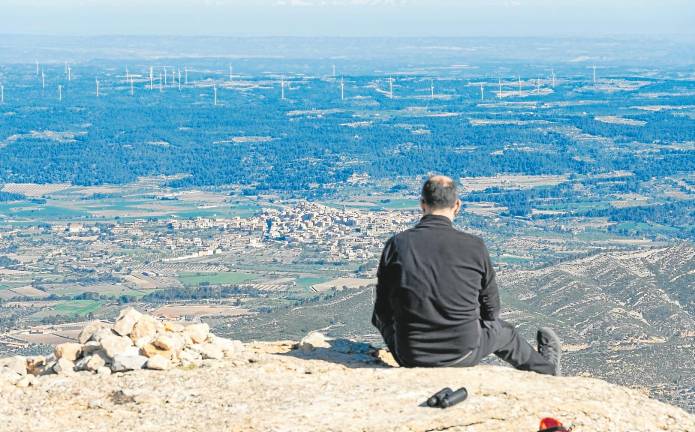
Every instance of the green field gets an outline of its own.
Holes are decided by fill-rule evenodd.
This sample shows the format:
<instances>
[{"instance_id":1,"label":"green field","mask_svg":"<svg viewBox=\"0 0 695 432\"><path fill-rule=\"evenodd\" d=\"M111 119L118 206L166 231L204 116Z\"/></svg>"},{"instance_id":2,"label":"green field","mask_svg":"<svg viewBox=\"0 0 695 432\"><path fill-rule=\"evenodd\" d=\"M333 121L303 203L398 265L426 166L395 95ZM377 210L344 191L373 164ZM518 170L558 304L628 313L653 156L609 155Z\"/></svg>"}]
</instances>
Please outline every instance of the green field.
<instances>
[{"instance_id":1,"label":"green field","mask_svg":"<svg viewBox=\"0 0 695 432\"><path fill-rule=\"evenodd\" d=\"M313 285L322 283L331 279L327 277L301 277L296 279L296 283L298 287L307 289Z\"/></svg>"},{"instance_id":2,"label":"green field","mask_svg":"<svg viewBox=\"0 0 695 432\"><path fill-rule=\"evenodd\" d=\"M97 311L101 306L103 302L91 300L74 300L57 304L54 309L55 312L62 315L78 315L83 316L91 312Z\"/></svg>"},{"instance_id":3,"label":"green field","mask_svg":"<svg viewBox=\"0 0 695 432\"><path fill-rule=\"evenodd\" d=\"M221 272L217 273L182 273L178 275L178 278L183 285L191 287L192 286L199 286L203 284L216 285L225 285L236 284L250 281L256 278L256 275L238 272Z\"/></svg>"}]
</instances>

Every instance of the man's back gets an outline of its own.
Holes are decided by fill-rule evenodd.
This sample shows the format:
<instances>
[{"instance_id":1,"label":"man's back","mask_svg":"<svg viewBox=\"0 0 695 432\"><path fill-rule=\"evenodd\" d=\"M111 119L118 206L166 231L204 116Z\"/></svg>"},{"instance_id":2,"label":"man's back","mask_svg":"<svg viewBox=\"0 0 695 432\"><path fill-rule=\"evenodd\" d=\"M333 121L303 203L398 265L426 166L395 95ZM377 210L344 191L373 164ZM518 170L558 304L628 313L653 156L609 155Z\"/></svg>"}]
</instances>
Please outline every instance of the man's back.
<instances>
[{"instance_id":1,"label":"man's back","mask_svg":"<svg viewBox=\"0 0 695 432\"><path fill-rule=\"evenodd\" d=\"M382 333L390 331L385 327L392 326L395 344L394 349L399 361L406 366L443 366L456 362L478 346L480 328L479 319L494 320L499 313L499 300L494 270L491 265L487 250L481 239L454 229L449 218L443 216L426 215L417 226L395 236L386 243L378 271L377 301L372 322Z\"/></svg>"}]
</instances>

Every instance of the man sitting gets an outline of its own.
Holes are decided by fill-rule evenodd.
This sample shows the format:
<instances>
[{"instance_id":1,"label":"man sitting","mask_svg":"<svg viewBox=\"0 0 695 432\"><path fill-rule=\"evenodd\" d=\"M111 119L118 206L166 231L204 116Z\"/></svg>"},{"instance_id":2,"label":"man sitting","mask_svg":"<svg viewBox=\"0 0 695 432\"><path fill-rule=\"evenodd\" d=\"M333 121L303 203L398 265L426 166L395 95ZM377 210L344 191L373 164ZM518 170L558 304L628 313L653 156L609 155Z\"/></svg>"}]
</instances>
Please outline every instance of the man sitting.
<instances>
[{"instance_id":1,"label":"man sitting","mask_svg":"<svg viewBox=\"0 0 695 432\"><path fill-rule=\"evenodd\" d=\"M451 223L462 207L452 178L442 176L431 176L422 187L421 205L424 215L415 227L398 234L387 241L383 250L378 270L377 292L372 321L373 325L378 328L395 359L403 367L475 366L491 352L518 369L560 376L561 343L556 334L551 329L541 328L537 334L538 352L522 338L512 324L499 319L500 303L495 274L487 249L482 239L455 229Z\"/></svg>"}]
</instances>

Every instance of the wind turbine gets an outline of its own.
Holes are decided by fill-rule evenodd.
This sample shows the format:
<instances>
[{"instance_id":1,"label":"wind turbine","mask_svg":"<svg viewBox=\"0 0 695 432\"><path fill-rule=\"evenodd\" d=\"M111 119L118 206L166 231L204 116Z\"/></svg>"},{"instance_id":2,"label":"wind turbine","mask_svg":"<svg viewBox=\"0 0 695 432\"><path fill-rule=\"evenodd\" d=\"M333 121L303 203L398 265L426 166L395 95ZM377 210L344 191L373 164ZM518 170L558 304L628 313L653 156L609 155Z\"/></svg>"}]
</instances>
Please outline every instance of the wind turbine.
<instances>
[{"instance_id":1,"label":"wind turbine","mask_svg":"<svg viewBox=\"0 0 695 432\"><path fill-rule=\"evenodd\" d=\"M184 70L185 72L185 84L188 85L188 70L186 66Z\"/></svg>"},{"instance_id":2,"label":"wind turbine","mask_svg":"<svg viewBox=\"0 0 695 432\"><path fill-rule=\"evenodd\" d=\"M217 106L217 89L216 85L213 86L214 98L214 106Z\"/></svg>"},{"instance_id":3,"label":"wind turbine","mask_svg":"<svg viewBox=\"0 0 695 432\"><path fill-rule=\"evenodd\" d=\"M484 100L484 86L482 82L480 84L481 100Z\"/></svg>"},{"instance_id":4,"label":"wind turbine","mask_svg":"<svg viewBox=\"0 0 695 432\"><path fill-rule=\"evenodd\" d=\"M540 95L541 82L540 78L541 77L537 78L537 83L536 81L537 87L536 91L537 95Z\"/></svg>"},{"instance_id":5,"label":"wind turbine","mask_svg":"<svg viewBox=\"0 0 695 432\"><path fill-rule=\"evenodd\" d=\"M71 66L68 65L68 81L71 81Z\"/></svg>"},{"instance_id":6,"label":"wind turbine","mask_svg":"<svg viewBox=\"0 0 695 432\"><path fill-rule=\"evenodd\" d=\"M552 87L555 88L556 82L556 77L554 69L551 70L552 83Z\"/></svg>"},{"instance_id":7,"label":"wind turbine","mask_svg":"<svg viewBox=\"0 0 695 432\"><path fill-rule=\"evenodd\" d=\"M434 81L435 80L431 79L430 80L431 99L434 100L435 98L435 94Z\"/></svg>"},{"instance_id":8,"label":"wind turbine","mask_svg":"<svg viewBox=\"0 0 695 432\"><path fill-rule=\"evenodd\" d=\"M177 79L178 85L178 89L180 92L181 88L181 71L179 67L178 72L178 81Z\"/></svg>"},{"instance_id":9,"label":"wind turbine","mask_svg":"<svg viewBox=\"0 0 695 432\"><path fill-rule=\"evenodd\" d=\"M42 67L41 73L42 85L42 90L45 90L45 74Z\"/></svg>"},{"instance_id":10,"label":"wind turbine","mask_svg":"<svg viewBox=\"0 0 695 432\"><path fill-rule=\"evenodd\" d=\"M499 84L498 98L502 98L502 84L501 77L498 78Z\"/></svg>"},{"instance_id":11,"label":"wind turbine","mask_svg":"<svg viewBox=\"0 0 695 432\"><path fill-rule=\"evenodd\" d=\"M230 63L229 68L229 81L232 82L233 82L233 67Z\"/></svg>"},{"instance_id":12,"label":"wind turbine","mask_svg":"<svg viewBox=\"0 0 695 432\"><path fill-rule=\"evenodd\" d=\"M130 93L132 97L134 94L134 81L132 77L130 79Z\"/></svg>"},{"instance_id":13,"label":"wind turbine","mask_svg":"<svg viewBox=\"0 0 695 432\"><path fill-rule=\"evenodd\" d=\"M4 85L0 84L0 104L4 104Z\"/></svg>"},{"instance_id":14,"label":"wind turbine","mask_svg":"<svg viewBox=\"0 0 695 432\"><path fill-rule=\"evenodd\" d=\"M163 79L162 74L160 71L159 82L159 89L161 93L163 90Z\"/></svg>"},{"instance_id":15,"label":"wind turbine","mask_svg":"<svg viewBox=\"0 0 695 432\"><path fill-rule=\"evenodd\" d=\"M282 76L281 79L281 100L285 100L285 85L284 76Z\"/></svg>"},{"instance_id":16,"label":"wind turbine","mask_svg":"<svg viewBox=\"0 0 695 432\"><path fill-rule=\"evenodd\" d=\"M522 94L522 83L520 75L518 78L519 95L520 97Z\"/></svg>"},{"instance_id":17,"label":"wind turbine","mask_svg":"<svg viewBox=\"0 0 695 432\"><path fill-rule=\"evenodd\" d=\"M100 84L98 79L95 80L96 84L96 97L98 98L100 95L99 88L99 84Z\"/></svg>"},{"instance_id":18,"label":"wind turbine","mask_svg":"<svg viewBox=\"0 0 695 432\"><path fill-rule=\"evenodd\" d=\"M153 90L153 68L151 65L149 70L150 86L150 90Z\"/></svg>"},{"instance_id":19,"label":"wind turbine","mask_svg":"<svg viewBox=\"0 0 695 432\"><path fill-rule=\"evenodd\" d=\"M344 78L342 77L341 76L341 81L340 85L341 89L341 99L343 102L345 98L344 93L345 86L344 82Z\"/></svg>"},{"instance_id":20,"label":"wind turbine","mask_svg":"<svg viewBox=\"0 0 695 432\"><path fill-rule=\"evenodd\" d=\"M393 99L394 95L393 88L393 82L395 80L391 77L389 77L389 98Z\"/></svg>"},{"instance_id":21,"label":"wind turbine","mask_svg":"<svg viewBox=\"0 0 695 432\"><path fill-rule=\"evenodd\" d=\"M59 101L62 101L62 85L58 85L59 99Z\"/></svg>"},{"instance_id":22,"label":"wind turbine","mask_svg":"<svg viewBox=\"0 0 695 432\"><path fill-rule=\"evenodd\" d=\"M593 84L596 85L596 66L595 64L592 66L593 70Z\"/></svg>"},{"instance_id":23,"label":"wind turbine","mask_svg":"<svg viewBox=\"0 0 695 432\"><path fill-rule=\"evenodd\" d=\"M127 65L126 64L125 69L126 81L130 81L129 70Z\"/></svg>"},{"instance_id":24,"label":"wind turbine","mask_svg":"<svg viewBox=\"0 0 695 432\"><path fill-rule=\"evenodd\" d=\"M166 66L164 67L163 68L164 84L165 85L167 85L167 68ZM161 78L161 73L160 76Z\"/></svg>"}]
</instances>

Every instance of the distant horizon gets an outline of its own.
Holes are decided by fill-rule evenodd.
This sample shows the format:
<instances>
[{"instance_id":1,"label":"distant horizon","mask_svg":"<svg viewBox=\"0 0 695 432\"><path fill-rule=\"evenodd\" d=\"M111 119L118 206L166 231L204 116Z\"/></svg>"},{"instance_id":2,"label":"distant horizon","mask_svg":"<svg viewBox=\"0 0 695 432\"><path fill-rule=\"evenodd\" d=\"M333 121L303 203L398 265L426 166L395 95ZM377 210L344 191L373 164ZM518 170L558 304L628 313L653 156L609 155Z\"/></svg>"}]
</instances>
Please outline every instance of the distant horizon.
<instances>
[{"instance_id":1,"label":"distant horizon","mask_svg":"<svg viewBox=\"0 0 695 432\"><path fill-rule=\"evenodd\" d=\"M158 35L260 37L346 37L357 36L382 37L386 36L401 37L580 37L587 34L603 37L621 36L695 37L695 2L686 0L465 0L200 0L3 0L0 10L5 34L92 36L101 35Z\"/></svg>"}]
</instances>

